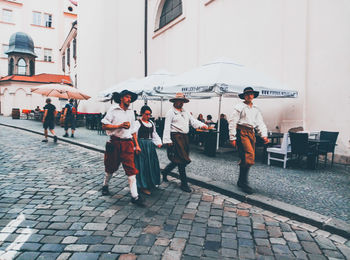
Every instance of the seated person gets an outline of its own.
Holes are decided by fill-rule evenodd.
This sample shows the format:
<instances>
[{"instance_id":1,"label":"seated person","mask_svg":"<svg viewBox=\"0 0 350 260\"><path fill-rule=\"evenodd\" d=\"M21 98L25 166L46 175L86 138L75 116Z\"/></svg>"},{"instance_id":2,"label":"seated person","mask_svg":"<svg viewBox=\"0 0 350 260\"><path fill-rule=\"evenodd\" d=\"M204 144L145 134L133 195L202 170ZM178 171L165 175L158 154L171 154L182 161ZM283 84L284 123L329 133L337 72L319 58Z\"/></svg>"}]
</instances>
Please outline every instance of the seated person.
<instances>
[{"instance_id":1,"label":"seated person","mask_svg":"<svg viewBox=\"0 0 350 260\"><path fill-rule=\"evenodd\" d=\"M216 125L212 119L212 116L211 115L207 115L207 120L205 122L206 125L213 127L217 126Z\"/></svg>"}]
</instances>

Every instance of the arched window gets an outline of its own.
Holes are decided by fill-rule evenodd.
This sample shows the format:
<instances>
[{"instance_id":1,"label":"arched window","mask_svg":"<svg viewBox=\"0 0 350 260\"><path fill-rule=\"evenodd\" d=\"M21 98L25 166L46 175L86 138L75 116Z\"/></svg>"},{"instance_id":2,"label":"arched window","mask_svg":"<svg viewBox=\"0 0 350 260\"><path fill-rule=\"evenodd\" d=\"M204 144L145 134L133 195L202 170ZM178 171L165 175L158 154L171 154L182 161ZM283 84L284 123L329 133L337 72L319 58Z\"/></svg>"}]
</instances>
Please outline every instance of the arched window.
<instances>
[{"instance_id":1,"label":"arched window","mask_svg":"<svg viewBox=\"0 0 350 260\"><path fill-rule=\"evenodd\" d=\"M14 67L14 62L13 58L11 58L8 65L8 75L13 75Z\"/></svg>"},{"instance_id":2,"label":"arched window","mask_svg":"<svg viewBox=\"0 0 350 260\"><path fill-rule=\"evenodd\" d=\"M22 57L21 60L20 58L17 64L17 74L20 75L26 75L26 66L27 66L25 61Z\"/></svg>"},{"instance_id":3,"label":"arched window","mask_svg":"<svg viewBox=\"0 0 350 260\"><path fill-rule=\"evenodd\" d=\"M30 63L30 76L33 76L35 73L35 64L33 60L31 60Z\"/></svg>"},{"instance_id":4,"label":"arched window","mask_svg":"<svg viewBox=\"0 0 350 260\"><path fill-rule=\"evenodd\" d=\"M160 21L159 28L161 28L182 14L182 1L180 0L165 0L165 1L160 18Z\"/></svg>"}]
</instances>

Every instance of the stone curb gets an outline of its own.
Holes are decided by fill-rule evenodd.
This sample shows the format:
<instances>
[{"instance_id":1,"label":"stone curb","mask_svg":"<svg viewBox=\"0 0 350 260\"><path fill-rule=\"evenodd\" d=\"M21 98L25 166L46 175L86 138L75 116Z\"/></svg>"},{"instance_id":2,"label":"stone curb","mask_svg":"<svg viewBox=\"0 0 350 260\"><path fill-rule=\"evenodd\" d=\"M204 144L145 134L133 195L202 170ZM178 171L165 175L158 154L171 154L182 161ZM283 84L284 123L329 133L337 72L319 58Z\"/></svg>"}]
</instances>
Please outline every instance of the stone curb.
<instances>
[{"instance_id":1,"label":"stone curb","mask_svg":"<svg viewBox=\"0 0 350 260\"><path fill-rule=\"evenodd\" d=\"M240 190L237 186L213 180L206 177L195 175L187 172L188 181L193 184L212 190L219 193L236 199L265 209L298 221L306 223L329 232L342 236L347 239L350 239L350 224L342 220L336 218L332 218L295 206L257 194L248 195ZM76 141L69 140L65 138L58 137L58 140L102 153L104 153L104 149L98 146ZM0 125L26 131L37 134L44 135L42 132L11 125L0 123ZM171 172L169 175L176 178L180 178L178 174ZM51 135L49 138L53 138Z\"/></svg>"}]
</instances>

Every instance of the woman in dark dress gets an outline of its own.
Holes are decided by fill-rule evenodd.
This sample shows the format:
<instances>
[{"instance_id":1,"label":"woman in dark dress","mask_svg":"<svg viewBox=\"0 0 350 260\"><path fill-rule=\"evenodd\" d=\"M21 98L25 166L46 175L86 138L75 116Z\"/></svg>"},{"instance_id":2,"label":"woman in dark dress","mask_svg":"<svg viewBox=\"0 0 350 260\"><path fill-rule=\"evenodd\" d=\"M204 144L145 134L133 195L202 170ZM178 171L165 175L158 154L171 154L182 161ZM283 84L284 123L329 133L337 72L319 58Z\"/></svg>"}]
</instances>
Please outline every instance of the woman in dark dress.
<instances>
[{"instance_id":1,"label":"woman in dark dress","mask_svg":"<svg viewBox=\"0 0 350 260\"><path fill-rule=\"evenodd\" d=\"M135 156L135 163L136 167L139 171L139 174L136 175L137 181L137 185L141 192L150 195L152 190L158 185L160 184L160 169L159 162L156 151L156 146L160 147L162 146L162 142L156 131L155 125L150 119L152 112L151 108L148 106L143 106L141 109L141 118L135 122L135 128L138 138L139 145L141 149L141 153Z\"/></svg>"}]
</instances>

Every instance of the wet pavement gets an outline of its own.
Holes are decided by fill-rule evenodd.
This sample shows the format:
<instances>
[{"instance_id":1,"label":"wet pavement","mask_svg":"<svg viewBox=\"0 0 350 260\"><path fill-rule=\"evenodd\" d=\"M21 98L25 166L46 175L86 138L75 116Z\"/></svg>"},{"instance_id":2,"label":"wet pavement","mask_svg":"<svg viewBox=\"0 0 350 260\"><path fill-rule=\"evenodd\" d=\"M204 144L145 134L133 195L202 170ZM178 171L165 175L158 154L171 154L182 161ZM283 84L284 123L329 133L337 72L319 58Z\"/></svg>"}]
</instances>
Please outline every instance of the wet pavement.
<instances>
[{"instance_id":1,"label":"wet pavement","mask_svg":"<svg viewBox=\"0 0 350 260\"><path fill-rule=\"evenodd\" d=\"M250 182L256 193L324 215L330 217L334 217L350 223L350 166L338 165L324 167L322 162L317 170L309 170L304 167L290 167L283 169L280 164L274 163L271 167L264 164L257 160L256 165L252 167L249 178ZM237 165L238 159L237 154L233 152L219 154L215 157L208 157L201 151L194 146L191 152L192 163L187 167L187 171L195 175L207 177L211 179L236 185L239 170ZM103 149L108 136L100 135L95 131L82 127L78 128L74 139L68 137L67 139L95 145ZM42 132L42 123L31 120L13 120L8 117L0 117L0 123L14 125ZM161 167L165 167L168 162L165 148L157 150ZM60 126L56 127L58 136L62 137L64 131Z\"/></svg>"},{"instance_id":2,"label":"wet pavement","mask_svg":"<svg viewBox=\"0 0 350 260\"><path fill-rule=\"evenodd\" d=\"M0 259L177 259L350 259L350 241L307 224L301 223L200 187L191 185L195 192L190 194L180 191L177 180L173 179L167 184L163 184L150 196L146 197L146 208L141 208L131 204L126 175L121 169L112 179L110 185L112 196L100 196L100 190L103 177L103 154L62 142L55 143L42 143L39 135L6 127L0 126Z\"/></svg>"}]
</instances>

